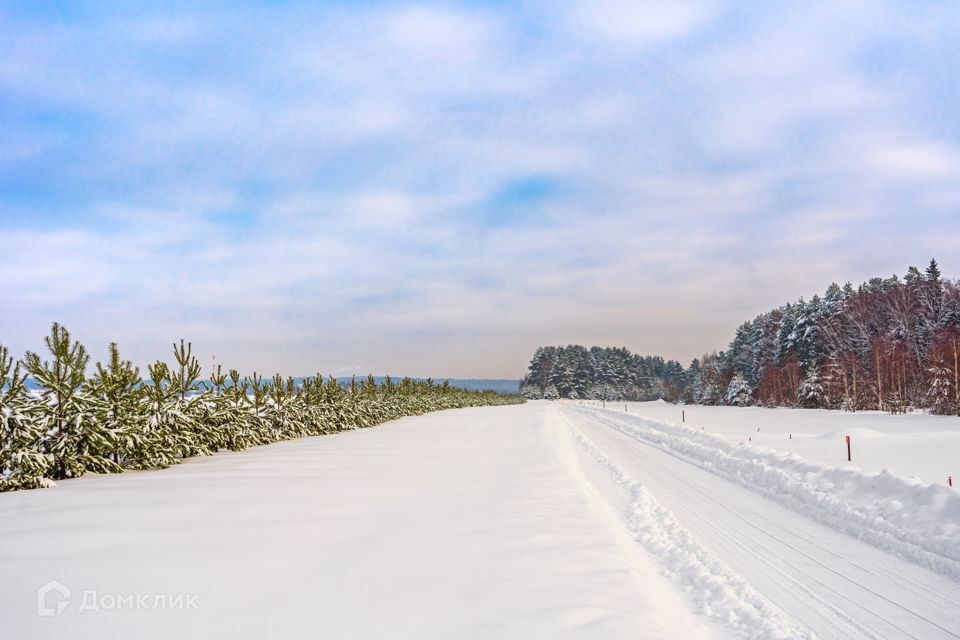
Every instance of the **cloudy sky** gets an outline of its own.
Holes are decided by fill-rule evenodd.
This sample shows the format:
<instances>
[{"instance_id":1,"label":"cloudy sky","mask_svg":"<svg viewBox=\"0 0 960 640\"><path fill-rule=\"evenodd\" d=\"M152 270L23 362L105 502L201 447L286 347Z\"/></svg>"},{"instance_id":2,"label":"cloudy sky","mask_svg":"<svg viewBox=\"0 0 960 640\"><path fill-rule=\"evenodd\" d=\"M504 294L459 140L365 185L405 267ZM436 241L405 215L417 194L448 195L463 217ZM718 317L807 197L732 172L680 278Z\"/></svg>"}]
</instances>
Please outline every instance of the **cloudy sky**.
<instances>
[{"instance_id":1,"label":"cloudy sky","mask_svg":"<svg viewBox=\"0 0 960 640\"><path fill-rule=\"evenodd\" d=\"M172 339L190 338L203 359L243 369L295 374L360 372L467 377L519 377L535 345L549 343L620 345L683 360L726 345L737 324L772 306L823 290L831 282L899 273L936 255L947 276L960 276L960 7L957 2L654 2L617 0L441 3L307 2L114 3L0 2L0 341L16 352L39 347L50 322L61 320L100 357L110 339L139 364L168 355Z\"/></svg>"}]
</instances>

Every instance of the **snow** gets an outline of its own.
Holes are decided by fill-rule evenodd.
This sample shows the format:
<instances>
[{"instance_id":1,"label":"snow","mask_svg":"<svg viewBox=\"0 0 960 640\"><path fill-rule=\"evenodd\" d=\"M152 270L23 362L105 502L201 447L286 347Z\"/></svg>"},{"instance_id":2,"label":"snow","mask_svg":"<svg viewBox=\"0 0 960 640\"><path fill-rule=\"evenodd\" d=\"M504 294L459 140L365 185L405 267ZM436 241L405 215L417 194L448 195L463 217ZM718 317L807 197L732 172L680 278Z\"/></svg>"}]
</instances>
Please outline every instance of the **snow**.
<instances>
[{"instance_id":1,"label":"snow","mask_svg":"<svg viewBox=\"0 0 960 640\"><path fill-rule=\"evenodd\" d=\"M665 573L686 587L689 595L702 614L726 623L745 637L774 639L804 637L803 631L725 566L721 559L699 543L691 534L680 526L670 512L661 507L642 484L633 479L623 467L599 448L572 423L565 420L575 443L585 451L599 467L607 472L609 481L626 491L625 523L632 536L653 556L660 560Z\"/></svg>"},{"instance_id":2,"label":"snow","mask_svg":"<svg viewBox=\"0 0 960 640\"><path fill-rule=\"evenodd\" d=\"M571 424L619 468L626 482L642 484L646 491L695 545L720 560L725 568L712 579L745 582L751 591L806 633L821 638L935 639L960 637L960 585L949 578L893 556L868 543L817 522L749 488L723 478L668 449L611 426L602 419L566 407ZM761 637L768 629L756 624L744 636Z\"/></svg>"},{"instance_id":3,"label":"snow","mask_svg":"<svg viewBox=\"0 0 960 640\"><path fill-rule=\"evenodd\" d=\"M0 617L5 637L146 638L270 637L431 638L685 638L693 639L960 638L960 585L951 570L956 547L940 548L934 543L956 516L938 491L923 489L928 508L920 509L914 496L896 493L904 480L892 474L875 488L873 512L855 498L862 471L837 469L657 420L563 402L538 401L516 406L454 410L399 420L376 428L298 440L186 462L168 470L67 480L52 489L0 494ZM59 616L37 616L36 589L53 579L71 588L69 604ZM132 608L137 596L196 597L196 608ZM127 606L80 611L85 592L95 591L98 598L119 596ZM869 527L877 523L886 543L870 538Z\"/></svg>"},{"instance_id":4,"label":"snow","mask_svg":"<svg viewBox=\"0 0 960 640\"><path fill-rule=\"evenodd\" d=\"M888 470L872 473L814 464L794 454L777 453L768 448L732 443L723 438L689 427L645 418L639 414L579 406L579 410L595 415L612 427L662 448L718 475L762 494L794 510L946 575L960 579L960 545L955 541L960 528L960 492L943 485L926 485L919 481L899 476Z\"/></svg>"},{"instance_id":5,"label":"snow","mask_svg":"<svg viewBox=\"0 0 960 640\"><path fill-rule=\"evenodd\" d=\"M137 638L273 637L428 638L710 638L709 622L694 614L683 595L593 500L556 454L556 440L564 433L546 427L542 405L443 411L374 428L292 441L188 462L167 470L63 481L57 488L0 495L0 611L5 637L127 638L133 628ZM198 609L78 611L84 589L104 594L197 594ZM72 604L58 617L37 617L35 589L53 578L72 589Z\"/></svg>"},{"instance_id":6,"label":"snow","mask_svg":"<svg viewBox=\"0 0 960 640\"><path fill-rule=\"evenodd\" d=\"M577 409L636 439L656 446L721 477L759 493L780 504L912 561L956 579L960 579L960 544L955 540L960 528L960 492L943 484L932 485L898 475L888 470L868 474L856 468L842 468L812 463L795 454L779 453L769 448L731 442L726 438L682 424L674 424L644 417L645 407L634 407L634 412L579 405Z\"/></svg>"},{"instance_id":7,"label":"snow","mask_svg":"<svg viewBox=\"0 0 960 640\"><path fill-rule=\"evenodd\" d=\"M948 476L960 481L960 418L953 416L937 416L924 413L894 414L872 411L851 412L810 409L684 405L655 402L628 403L628 413L681 425L681 410L686 414L685 426L722 436L733 443L748 442L756 447L768 447L779 452L797 454L814 463L873 472L888 469L902 476L915 476L930 484L946 484ZM845 435L851 435L853 459L851 463L846 462ZM611 403L606 406L623 411L624 403Z\"/></svg>"}]
</instances>

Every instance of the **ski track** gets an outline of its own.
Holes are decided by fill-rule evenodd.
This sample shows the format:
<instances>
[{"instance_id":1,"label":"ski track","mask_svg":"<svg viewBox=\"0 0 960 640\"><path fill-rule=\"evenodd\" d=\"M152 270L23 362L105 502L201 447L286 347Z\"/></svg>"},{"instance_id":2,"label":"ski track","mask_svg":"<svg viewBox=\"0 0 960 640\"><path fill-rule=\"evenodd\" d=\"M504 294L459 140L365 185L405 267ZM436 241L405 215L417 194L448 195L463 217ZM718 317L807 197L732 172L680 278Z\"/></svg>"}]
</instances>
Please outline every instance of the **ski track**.
<instances>
[{"instance_id":1,"label":"ski track","mask_svg":"<svg viewBox=\"0 0 960 640\"><path fill-rule=\"evenodd\" d=\"M774 612L773 624L738 626L734 617L733 627L747 637L803 637L786 633L792 623L818 638L911 639L919 640L960 638L960 585L944 575L902 559L790 509L764 495L732 482L665 448L661 440L645 441L643 429L635 429L611 412L573 408L568 405L556 409L587 456L606 469L617 483L627 488L633 500L632 513L625 514L625 525L637 534L638 542L665 564L666 573L684 584L690 577L674 569L682 549L702 558L723 560L702 562L718 582L730 583L735 596L723 604L739 615L753 607L755 611ZM668 532L677 550L658 550L659 542L651 545L646 527ZM695 601L702 605L711 599L705 592L688 588ZM639 525L636 518L654 520Z\"/></svg>"}]
</instances>

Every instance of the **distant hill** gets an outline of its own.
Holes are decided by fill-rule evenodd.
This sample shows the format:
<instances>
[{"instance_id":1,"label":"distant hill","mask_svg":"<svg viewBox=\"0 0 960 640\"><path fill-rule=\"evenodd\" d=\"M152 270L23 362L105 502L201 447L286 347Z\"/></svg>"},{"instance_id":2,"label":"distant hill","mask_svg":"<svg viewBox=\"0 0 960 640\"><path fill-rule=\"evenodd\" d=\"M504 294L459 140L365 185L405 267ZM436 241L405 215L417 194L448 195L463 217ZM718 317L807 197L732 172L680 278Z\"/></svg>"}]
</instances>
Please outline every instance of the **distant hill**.
<instances>
[{"instance_id":1,"label":"distant hill","mask_svg":"<svg viewBox=\"0 0 960 640\"><path fill-rule=\"evenodd\" d=\"M519 392L520 379L447 379L450 385L470 390L491 390L499 393L514 394Z\"/></svg>"}]
</instances>

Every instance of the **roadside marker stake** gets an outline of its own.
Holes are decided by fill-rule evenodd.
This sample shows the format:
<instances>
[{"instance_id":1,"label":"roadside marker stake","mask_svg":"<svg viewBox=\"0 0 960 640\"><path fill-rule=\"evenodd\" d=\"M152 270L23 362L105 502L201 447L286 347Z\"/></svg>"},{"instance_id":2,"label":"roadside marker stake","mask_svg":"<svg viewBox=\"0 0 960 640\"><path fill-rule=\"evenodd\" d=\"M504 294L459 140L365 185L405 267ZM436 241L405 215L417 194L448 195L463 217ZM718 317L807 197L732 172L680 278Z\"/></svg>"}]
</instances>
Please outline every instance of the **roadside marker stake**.
<instances>
[{"instance_id":1,"label":"roadside marker stake","mask_svg":"<svg viewBox=\"0 0 960 640\"><path fill-rule=\"evenodd\" d=\"M682 422L686 423L685 422L685 410L682 410Z\"/></svg>"},{"instance_id":2,"label":"roadside marker stake","mask_svg":"<svg viewBox=\"0 0 960 640\"><path fill-rule=\"evenodd\" d=\"M848 434L845 438L847 450L848 457L848 461L852 461L851 454L851 440L849 435Z\"/></svg>"},{"instance_id":3,"label":"roadside marker stake","mask_svg":"<svg viewBox=\"0 0 960 640\"><path fill-rule=\"evenodd\" d=\"M952 487L952 476L948 476L948 486Z\"/></svg>"}]
</instances>

